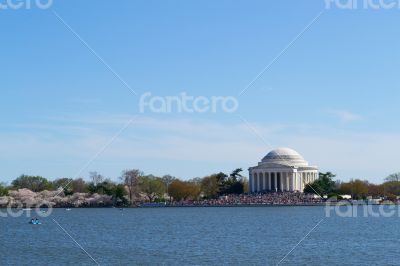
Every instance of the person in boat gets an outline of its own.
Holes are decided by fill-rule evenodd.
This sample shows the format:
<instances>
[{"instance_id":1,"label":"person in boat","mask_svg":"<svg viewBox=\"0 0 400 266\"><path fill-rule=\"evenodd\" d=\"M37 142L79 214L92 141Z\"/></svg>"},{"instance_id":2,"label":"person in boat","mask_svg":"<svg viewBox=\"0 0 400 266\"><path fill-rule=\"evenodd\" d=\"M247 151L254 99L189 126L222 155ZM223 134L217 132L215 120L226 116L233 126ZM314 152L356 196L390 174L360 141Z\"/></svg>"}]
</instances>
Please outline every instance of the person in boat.
<instances>
[{"instance_id":1,"label":"person in boat","mask_svg":"<svg viewBox=\"0 0 400 266\"><path fill-rule=\"evenodd\" d=\"M30 223L33 224L40 224L40 223L39 219L35 218L32 218Z\"/></svg>"}]
</instances>

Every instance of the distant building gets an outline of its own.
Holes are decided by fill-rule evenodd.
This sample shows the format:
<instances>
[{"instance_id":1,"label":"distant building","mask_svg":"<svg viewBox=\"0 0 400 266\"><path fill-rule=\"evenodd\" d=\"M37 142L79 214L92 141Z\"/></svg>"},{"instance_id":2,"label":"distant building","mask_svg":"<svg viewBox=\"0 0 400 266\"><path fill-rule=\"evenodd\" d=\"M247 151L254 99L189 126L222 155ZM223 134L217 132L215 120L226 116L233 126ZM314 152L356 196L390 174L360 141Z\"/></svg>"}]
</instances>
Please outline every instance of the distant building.
<instances>
[{"instance_id":1,"label":"distant building","mask_svg":"<svg viewBox=\"0 0 400 266\"><path fill-rule=\"evenodd\" d=\"M296 151L288 148L278 148L268 153L257 166L249 168L249 189L251 193L269 191L298 191L303 192L305 185L318 179L319 174L317 166L309 166L308 162Z\"/></svg>"}]
</instances>

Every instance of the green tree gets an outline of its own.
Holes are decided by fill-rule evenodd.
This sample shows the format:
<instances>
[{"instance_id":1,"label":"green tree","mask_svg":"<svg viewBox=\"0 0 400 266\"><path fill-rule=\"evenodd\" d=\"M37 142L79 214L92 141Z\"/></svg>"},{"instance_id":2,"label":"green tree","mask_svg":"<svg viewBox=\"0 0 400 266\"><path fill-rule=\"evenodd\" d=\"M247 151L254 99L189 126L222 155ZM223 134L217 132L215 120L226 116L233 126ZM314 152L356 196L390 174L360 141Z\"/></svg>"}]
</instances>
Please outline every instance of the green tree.
<instances>
[{"instance_id":1,"label":"green tree","mask_svg":"<svg viewBox=\"0 0 400 266\"><path fill-rule=\"evenodd\" d=\"M215 174L213 175L204 177L201 181L201 190L205 198L215 198L217 197L220 190L220 185L218 182L217 174L216 176Z\"/></svg>"},{"instance_id":2,"label":"green tree","mask_svg":"<svg viewBox=\"0 0 400 266\"><path fill-rule=\"evenodd\" d=\"M234 194L240 194L244 193L245 184L244 183L244 179L242 175L240 174L243 170L240 168L236 168L238 169L233 170L229 176L228 178L225 174L225 177L222 182L219 195Z\"/></svg>"},{"instance_id":3,"label":"green tree","mask_svg":"<svg viewBox=\"0 0 400 266\"><path fill-rule=\"evenodd\" d=\"M8 194L8 188L4 183L0 183L0 196L7 196Z\"/></svg>"},{"instance_id":4,"label":"green tree","mask_svg":"<svg viewBox=\"0 0 400 266\"><path fill-rule=\"evenodd\" d=\"M122 206L127 204L127 201L125 196L127 195L127 192L124 184L118 184L113 187L112 197L113 195L114 204L118 206Z\"/></svg>"},{"instance_id":5,"label":"green tree","mask_svg":"<svg viewBox=\"0 0 400 266\"><path fill-rule=\"evenodd\" d=\"M67 195L71 195L75 193L85 193L89 192L88 185L82 178L73 179L71 178L61 178L53 181L52 184L53 188L58 190L58 189L62 188L64 190L64 194Z\"/></svg>"},{"instance_id":6,"label":"green tree","mask_svg":"<svg viewBox=\"0 0 400 266\"><path fill-rule=\"evenodd\" d=\"M385 182L383 184L384 192L384 196L385 196L390 199L396 199L396 197L400 195L400 173L394 173L385 178Z\"/></svg>"},{"instance_id":7,"label":"green tree","mask_svg":"<svg viewBox=\"0 0 400 266\"><path fill-rule=\"evenodd\" d=\"M47 179L40 176L35 176L21 175L21 176L14 180L12 183L13 188L18 189L26 188L34 192L39 192L44 190L48 190L52 189L52 184Z\"/></svg>"},{"instance_id":8,"label":"green tree","mask_svg":"<svg viewBox=\"0 0 400 266\"><path fill-rule=\"evenodd\" d=\"M109 179L107 179L105 180L99 184L98 185L98 191L100 191L102 195L103 194L111 196L113 195L113 192L114 188L116 185L114 182Z\"/></svg>"},{"instance_id":9,"label":"green tree","mask_svg":"<svg viewBox=\"0 0 400 266\"><path fill-rule=\"evenodd\" d=\"M87 193L88 191L88 187L87 183L82 179L84 178L79 178L72 180L72 182L67 186L71 188L72 193Z\"/></svg>"},{"instance_id":10,"label":"green tree","mask_svg":"<svg viewBox=\"0 0 400 266\"><path fill-rule=\"evenodd\" d=\"M71 187L71 183L73 182L73 179L69 178L61 178L54 180L52 183L52 187L57 190L59 189L63 189L65 195L72 195L73 193L73 191Z\"/></svg>"},{"instance_id":11,"label":"green tree","mask_svg":"<svg viewBox=\"0 0 400 266\"><path fill-rule=\"evenodd\" d=\"M330 172L325 172L327 173L319 173L319 179L316 180L310 184L307 184L304 189L304 192L307 193L318 194L322 196L324 195L328 195L332 193L336 190L336 184L334 180L333 182L333 177L337 176Z\"/></svg>"},{"instance_id":12,"label":"green tree","mask_svg":"<svg viewBox=\"0 0 400 266\"><path fill-rule=\"evenodd\" d=\"M242 175L240 173L243 171L242 168L238 168L234 170L233 170L231 174L230 173L230 178L235 182L240 178L242 178Z\"/></svg>"},{"instance_id":13,"label":"green tree","mask_svg":"<svg viewBox=\"0 0 400 266\"><path fill-rule=\"evenodd\" d=\"M170 192L171 198L172 196L175 201L178 201L190 199L195 200L193 199L198 199L200 195L200 188L199 184L195 183L196 182L188 181L175 180L171 183L170 188Z\"/></svg>"},{"instance_id":14,"label":"green tree","mask_svg":"<svg viewBox=\"0 0 400 266\"><path fill-rule=\"evenodd\" d=\"M400 182L398 181L387 181L383 183L384 195L390 198L395 198L400 195Z\"/></svg>"},{"instance_id":15,"label":"green tree","mask_svg":"<svg viewBox=\"0 0 400 266\"><path fill-rule=\"evenodd\" d=\"M242 181L240 179L239 181L229 180L227 183L226 188L224 192L226 194L236 194L238 195L244 193L244 185Z\"/></svg>"},{"instance_id":16,"label":"green tree","mask_svg":"<svg viewBox=\"0 0 400 266\"><path fill-rule=\"evenodd\" d=\"M165 184L161 178L150 175L148 176L140 176L139 179L139 188L141 192L145 194L149 201L152 202L157 198L162 198L166 190Z\"/></svg>"},{"instance_id":17,"label":"green tree","mask_svg":"<svg viewBox=\"0 0 400 266\"><path fill-rule=\"evenodd\" d=\"M53 181L52 182L52 186L56 189L62 188L67 185L71 182L72 182L72 178L60 178L58 179L57 179Z\"/></svg>"}]
</instances>

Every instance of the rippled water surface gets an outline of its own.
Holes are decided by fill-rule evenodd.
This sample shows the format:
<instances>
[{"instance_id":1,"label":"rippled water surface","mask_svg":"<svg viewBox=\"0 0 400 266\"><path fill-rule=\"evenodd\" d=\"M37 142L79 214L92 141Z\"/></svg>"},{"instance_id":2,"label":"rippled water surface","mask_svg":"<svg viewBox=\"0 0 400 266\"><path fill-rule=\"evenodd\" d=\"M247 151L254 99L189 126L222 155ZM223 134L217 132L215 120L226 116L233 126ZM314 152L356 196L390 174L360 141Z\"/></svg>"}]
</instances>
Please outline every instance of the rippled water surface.
<instances>
[{"instance_id":1,"label":"rippled water surface","mask_svg":"<svg viewBox=\"0 0 400 266\"><path fill-rule=\"evenodd\" d=\"M73 209L69 211L57 209L38 226L29 225L27 216L0 218L0 265L97 265L77 244L78 243L101 265L265 265L276 265L286 256L281 265L400 265L400 218L396 216L391 218L375 218L369 217L349 218L333 217L325 218L324 207L245 207L243 208L171 208L149 209ZM68 234L77 242L72 241ZM296 246L292 252L287 255Z\"/></svg>"}]
</instances>

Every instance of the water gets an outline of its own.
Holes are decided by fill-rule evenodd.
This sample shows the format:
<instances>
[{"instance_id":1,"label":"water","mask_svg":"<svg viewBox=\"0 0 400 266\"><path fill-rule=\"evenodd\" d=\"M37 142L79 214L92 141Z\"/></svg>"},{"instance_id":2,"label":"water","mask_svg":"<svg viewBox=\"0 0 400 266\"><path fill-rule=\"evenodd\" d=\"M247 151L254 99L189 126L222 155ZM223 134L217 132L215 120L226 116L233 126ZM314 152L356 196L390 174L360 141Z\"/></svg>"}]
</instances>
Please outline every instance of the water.
<instances>
[{"instance_id":1,"label":"water","mask_svg":"<svg viewBox=\"0 0 400 266\"><path fill-rule=\"evenodd\" d=\"M29 218L25 216L17 218L0 218L0 265L97 265L67 234L69 234L101 265L275 265L285 257L294 246L299 245L282 261L282 265L399 265L400 254L398 250L400 242L400 217L386 218L346 218L336 217L325 218L324 207L245 207L241 208L170 208L148 209L126 209L122 211L115 209L75 209L68 211L61 209L54 210L51 216L42 220L42 226L28 225ZM304 240L300 242L322 219L322 221ZM62 230L53 220L54 218L66 231Z\"/></svg>"}]
</instances>

